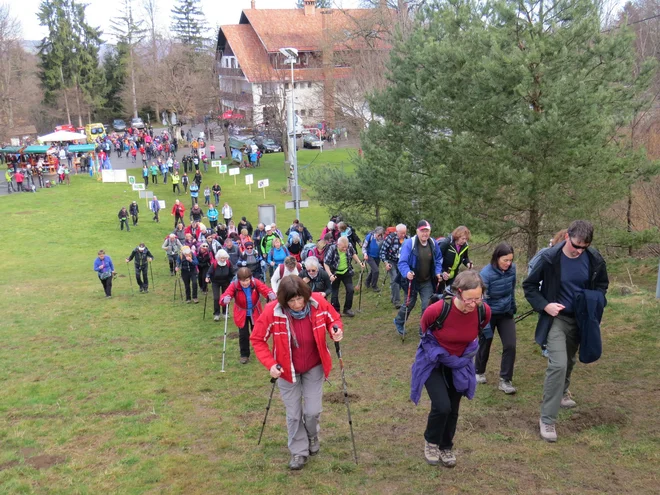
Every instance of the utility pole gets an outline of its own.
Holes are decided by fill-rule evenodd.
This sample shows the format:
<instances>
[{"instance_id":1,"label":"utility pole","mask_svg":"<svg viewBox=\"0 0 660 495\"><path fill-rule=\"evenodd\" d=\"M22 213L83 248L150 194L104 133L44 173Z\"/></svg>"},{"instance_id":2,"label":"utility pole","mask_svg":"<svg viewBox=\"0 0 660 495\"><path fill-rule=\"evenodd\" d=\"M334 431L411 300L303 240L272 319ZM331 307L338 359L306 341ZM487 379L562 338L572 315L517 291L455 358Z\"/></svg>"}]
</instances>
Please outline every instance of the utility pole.
<instances>
[{"instance_id":1,"label":"utility pole","mask_svg":"<svg viewBox=\"0 0 660 495\"><path fill-rule=\"evenodd\" d=\"M293 174L293 184L291 190L296 213L296 218L300 220L300 201L301 195L298 180L297 153L296 146L295 105L294 82L294 62L295 64L299 52L294 48L283 48L279 51L288 58L284 62L290 64L291 76L290 99L288 108L287 129L289 145L289 161Z\"/></svg>"}]
</instances>

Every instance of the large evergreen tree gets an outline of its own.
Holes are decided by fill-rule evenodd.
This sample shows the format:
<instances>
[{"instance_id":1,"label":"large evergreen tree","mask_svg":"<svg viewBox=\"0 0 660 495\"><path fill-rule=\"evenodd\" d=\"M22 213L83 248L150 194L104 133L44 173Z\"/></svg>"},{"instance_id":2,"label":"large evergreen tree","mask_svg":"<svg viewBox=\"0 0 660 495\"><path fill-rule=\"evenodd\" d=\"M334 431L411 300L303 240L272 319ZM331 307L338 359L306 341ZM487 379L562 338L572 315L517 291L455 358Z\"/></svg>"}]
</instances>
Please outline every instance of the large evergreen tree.
<instances>
[{"instance_id":1,"label":"large evergreen tree","mask_svg":"<svg viewBox=\"0 0 660 495\"><path fill-rule=\"evenodd\" d=\"M421 214L433 222L438 235L463 222L495 236L523 235L528 256L536 252L539 236L566 224L570 218L581 215L593 218L594 212L624 195L628 151L617 145L614 138L627 125L653 70L647 63L640 71L633 71L635 58L631 32L624 28L602 33L597 2L590 0L506 0L500 1L452 0L426 5L410 37L393 48L389 77L391 85L371 99L372 112L385 118L382 123L374 122L364 134L363 147L373 182L378 182L388 200L387 207L413 225Z\"/></svg>"},{"instance_id":2,"label":"large evergreen tree","mask_svg":"<svg viewBox=\"0 0 660 495\"><path fill-rule=\"evenodd\" d=\"M122 98L122 93L126 80L127 69L128 49L125 44L119 42L114 50L108 50L105 55L103 61L103 67L107 84L107 88L106 97L107 101L105 109L106 113L106 120L120 116L124 114Z\"/></svg>"},{"instance_id":3,"label":"large evergreen tree","mask_svg":"<svg viewBox=\"0 0 660 495\"><path fill-rule=\"evenodd\" d=\"M174 6L171 11L172 15L172 22L171 29L174 33L177 40L183 44L198 49L203 48L208 39L207 37L208 27L200 5L200 0L178 0L178 4Z\"/></svg>"}]
</instances>

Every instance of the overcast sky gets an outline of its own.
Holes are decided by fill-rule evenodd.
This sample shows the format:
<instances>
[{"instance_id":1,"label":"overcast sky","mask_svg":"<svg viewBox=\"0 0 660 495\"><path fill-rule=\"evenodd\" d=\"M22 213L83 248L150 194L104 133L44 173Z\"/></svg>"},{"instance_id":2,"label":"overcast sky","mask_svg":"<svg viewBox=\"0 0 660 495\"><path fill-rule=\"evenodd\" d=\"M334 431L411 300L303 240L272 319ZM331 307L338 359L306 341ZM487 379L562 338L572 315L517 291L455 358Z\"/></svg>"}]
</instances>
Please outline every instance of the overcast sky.
<instances>
[{"instance_id":1,"label":"overcast sky","mask_svg":"<svg viewBox=\"0 0 660 495\"><path fill-rule=\"evenodd\" d=\"M210 28L218 25L238 23L241 11L250 8L250 0L201 0L202 9L206 16ZM21 21L24 40L40 40L46 35L45 29L40 26L36 16L41 0L0 0L1 2L9 5L12 15ZM112 17L113 8L119 7L121 0L83 0L82 3L87 3L86 16L88 21L91 25L100 27L104 32L109 30L109 22ZM171 16L170 11L176 0L158 0L158 6L160 7L159 20L161 31L165 32L169 31L170 21ZM256 8L292 8L297 4L296 0L256 0ZM356 7L359 0L335 0L334 4L346 7ZM141 13L142 0L133 0L134 9ZM103 40L114 42L108 34L103 34Z\"/></svg>"}]
</instances>

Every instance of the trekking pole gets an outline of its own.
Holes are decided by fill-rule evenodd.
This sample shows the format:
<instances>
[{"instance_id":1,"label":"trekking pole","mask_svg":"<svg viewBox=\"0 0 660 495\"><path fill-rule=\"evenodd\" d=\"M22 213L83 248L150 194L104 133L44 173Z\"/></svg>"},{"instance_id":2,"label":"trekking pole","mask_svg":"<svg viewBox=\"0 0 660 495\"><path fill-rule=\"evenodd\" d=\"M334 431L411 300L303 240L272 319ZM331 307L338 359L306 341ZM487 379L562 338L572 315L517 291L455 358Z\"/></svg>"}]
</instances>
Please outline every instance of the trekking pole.
<instances>
[{"instance_id":1,"label":"trekking pole","mask_svg":"<svg viewBox=\"0 0 660 495\"><path fill-rule=\"evenodd\" d=\"M376 308L379 305L384 288L389 275L388 276L388 272L386 270L383 282L381 286L381 289L379 293L378 294Z\"/></svg>"},{"instance_id":2,"label":"trekking pole","mask_svg":"<svg viewBox=\"0 0 660 495\"><path fill-rule=\"evenodd\" d=\"M521 315L520 315L514 319L514 322L517 323L521 321L535 312L533 309L525 313Z\"/></svg>"},{"instance_id":3,"label":"trekking pole","mask_svg":"<svg viewBox=\"0 0 660 495\"><path fill-rule=\"evenodd\" d=\"M177 277L175 273L174 293L173 298L173 304L177 303L176 302L176 294L177 290L178 276Z\"/></svg>"},{"instance_id":4,"label":"trekking pole","mask_svg":"<svg viewBox=\"0 0 660 495\"><path fill-rule=\"evenodd\" d=\"M266 407L266 411L258 441L258 446L260 444L265 427L274 391L277 379L272 377L271 376L270 382L272 386L268 402ZM281 367L278 363L277 369L281 370Z\"/></svg>"},{"instance_id":5,"label":"trekking pole","mask_svg":"<svg viewBox=\"0 0 660 495\"><path fill-rule=\"evenodd\" d=\"M150 271L151 273L151 277L153 289L155 292L155 280L153 275L153 271L152 264L153 263L149 262Z\"/></svg>"},{"instance_id":6,"label":"trekking pole","mask_svg":"<svg viewBox=\"0 0 660 495\"><path fill-rule=\"evenodd\" d=\"M130 272L129 264L128 263L126 264L128 272L128 276L131 288L132 296L134 296L134 291L132 285L132 280Z\"/></svg>"},{"instance_id":7,"label":"trekking pole","mask_svg":"<svg viewBox=\"0 0 660 495\"><path fill-rule=\"evenodd\" d=\"M360 273L358 286L359 288L359 297L358 308L358 312L361 312L361 306L362 294L363 290L362 283L364 270L363 266Z\"/></svg>"},{"instance_id":8,"label":"trekking pole","mask_svg":"<svg viewBox=\"0 0 660 495\"><path fill-rule=\"evenodd\" d=\"M179 288L180 300L182 301L184 300L183 293L182 285L183 285L181 278L181 273L179 270L178 284Z\"/></svg>"},{"instance_id":9,"label":"trekking pole","mask_svg":"<svg viewBox=\"0 0 660 495\"><path fill-rule=\"evenodd\" d=\"M406 308L405 312L403 330L402 339L402 343L405 343L406 327L409 310L409 305L411 294L412 280L408 280L408 286L406 302Z\"/></svg>"},{"instance_id":10,"label":"trekking pole","mask_svg":"<svg viewBox=\"0 0 660 495\"><path fill-rule=\"evenodd\" d=\"M203 316L203 320L205 320L205 316L207 304L208 294L208 286L207 284L207 289L205 295Z\"/></svg>"},{"instance_id":11,"label":"trekking pole","mask_svg":"<svg viewBox=\"0 0 660 495\"><path fill-rule=\"evenodd\" d=\"M225 317L224 334L223 350L222 357L222 363L221 372L224 373L225 371L224 367L225 367L226 344L227 340L227 330L228 322L229 308L229 304L228 302L226 309Z\"/></svg>"},{"instance_id":12,"label":"trekking pole","mask_svg":"<svg viewBox=\"0 0 660 495\"><path fill-rule=\"evenodd\" d=\"M358 461L355 443L352 420L349 402L348 394L343 361L341 350L339 342L335 341L334 343L337 355L339 360L341 373L343 391L344 395L344 401L346 405L348 417L348 421L350 430L353 451L354 459L357 466ZM337 333L338 327L336 324L333 328L333 332Z\"/></svg>"}]
</instances>

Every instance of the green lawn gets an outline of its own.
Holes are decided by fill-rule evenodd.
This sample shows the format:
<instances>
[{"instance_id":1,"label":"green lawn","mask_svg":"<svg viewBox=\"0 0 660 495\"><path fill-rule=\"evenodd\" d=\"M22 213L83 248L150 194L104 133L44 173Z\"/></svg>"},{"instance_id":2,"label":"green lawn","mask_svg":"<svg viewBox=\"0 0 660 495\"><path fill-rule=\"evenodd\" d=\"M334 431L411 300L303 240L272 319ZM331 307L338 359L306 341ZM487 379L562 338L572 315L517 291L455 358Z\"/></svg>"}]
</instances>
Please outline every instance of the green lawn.
<instances>
[{"instance_id":1,"label":"green lawn","mask_svg":"<svg viewBox=\"0 0 660 495\"><path fill-rule=\"evenodd\" d=\"M561 414L558 445L548 445L538 440L537 425L544 361L532 340L534 317L519 324L519 345L515 381L520 393L506 398L495 389L499 343L494 344L488 372L489 385L479 387L475 401L463 401L456 441L458 466L452 470L427 466L422 455L424 425L429 403L425 394L418 408L409 403L409 371L416 345L412 338L402 345L391 324L394 313L386 298L364 293L362 314L347 322L343 347L360 465L352 463L351 445L338 367L330 374L322 418L322 451L301 473L288 472L284 410L276 392L261 447L256 445L270 388L267 371L256 361L240 366L235 328L230 321L226 373L220 373L223 324L202 319L202 305L172 304L173 282L159 244L172 225L168 211L158 226L144 212L139 226L127 233L118 231L116 212L137 196L124 185L104 184L80 175L68 186L0 198L6 221L0 266L0 388L0 493L77 494L370 493L547 493L657 493L657 469L660 449L658 305L653 296L656 261L612 262L613 282L604 324L604 358L592 365L578 365L571 388L580 408ZM241 174L236 187L228 176L222 180L223 198L255 224L257 203L276 203L279 227L286 229L294 214L283 210L285 173L282 154L266 156L254 179L270 178L265 200L255 186L250 195ZM143 240L154 253L155 288L149 295L131 294L125 257ZM102 288L91 266L100 247L112 257L119 273L110 301L102 297ZM300 151L300 165L349 162L347 151ZM317 237L329 214L316 204L302 212L302 219ZM170 185L156 185L157 195L171 207L173 198ZM408 328L413 329L420 315L416 308ZM633 293L622 297L621 286L629 286Z\"/></svg>"}]
</instances>

